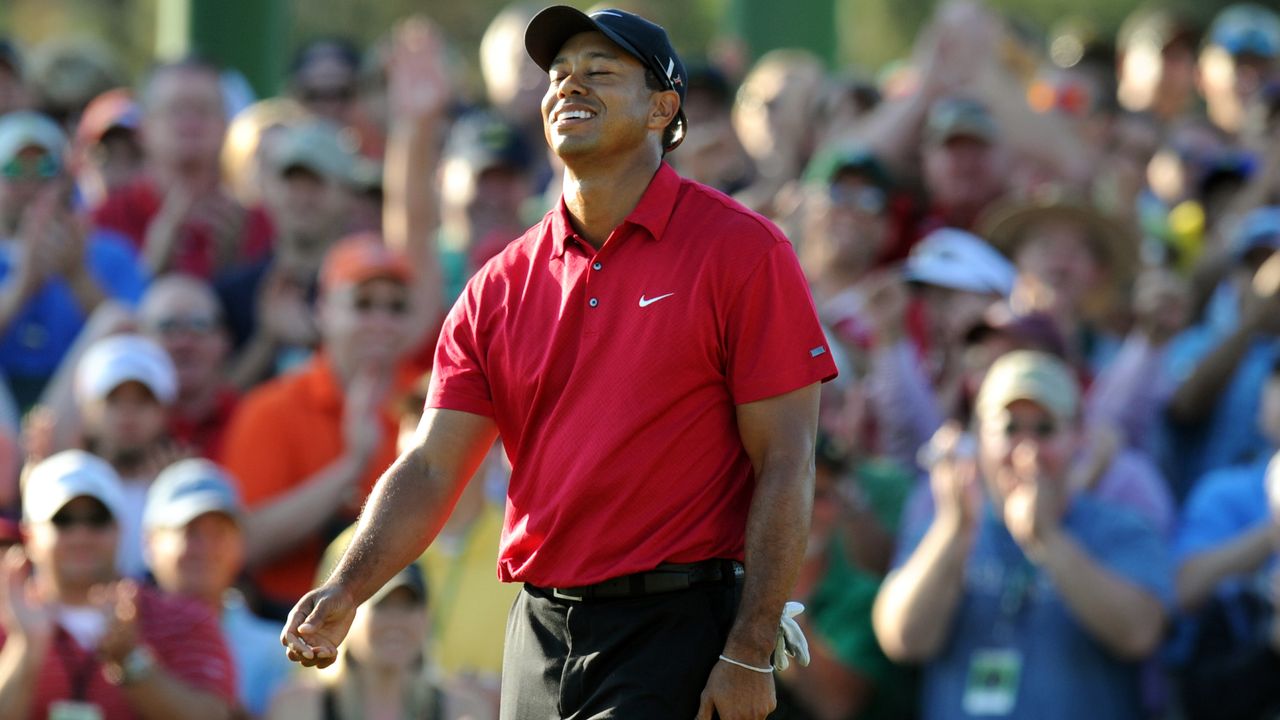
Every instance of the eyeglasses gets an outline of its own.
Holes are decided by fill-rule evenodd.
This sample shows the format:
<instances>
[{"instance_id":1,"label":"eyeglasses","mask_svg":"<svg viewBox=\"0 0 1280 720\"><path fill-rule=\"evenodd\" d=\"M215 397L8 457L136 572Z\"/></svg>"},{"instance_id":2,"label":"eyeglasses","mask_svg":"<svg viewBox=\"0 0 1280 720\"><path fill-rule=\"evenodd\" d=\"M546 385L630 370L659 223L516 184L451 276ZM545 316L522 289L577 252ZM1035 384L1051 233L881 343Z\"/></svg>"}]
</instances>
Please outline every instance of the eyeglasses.
<instances>
[{"instance_id":1,"label":"eyeglasses","mask_svg":"<svg viewBox=\"0 0 1280 720\"><path fill-rule=\"evenodd\" d=\"M48 180L57 177L62 169L56 159L46 153L35 157L14 157L0 167L0 172L6 180L12 181L31 180Z\"/></svg>"},{"instance_id":2,"label":"eyeglasses","mask_svg":"<svg viewBox=\"0 0 1280 720\"><path fill-rule=\"evenodd\" d=\"M162 335L171 335L185 332L193 334L208 334L213 332L218 326L217 320L211 317L189 316L191 317L171 317L158 319L149 324L153 331Z\"/></svg>"},{"instance_id":3,"label":"eyeglasses","mask_svg":"<svg viewBox=\"0 0 1280 720\"><path fill-rule=\"evenodd\" d=\"M50 521L54 527L61 531L69 530L77 526L87 527L96 531L101 531L113 525L115 520L111 513L105 508L82 513L77 513L61 510L53 515Z\"/></svg>"},{"instance_id":4,"label":"eyeglasses","mask_svg":"<svg viewBox=\"0 0 1280 720\"><path fill-rule=\"evenodd\" d=\"M885 193L880 189L873 187L850 188L833 185L828 189L828 197L832 206L856 210L869 214L876 215L880 214L885 208L887 200Z\"/></svg>"},{"instance_id":5,"label":"eyeglasses","mask_svg":"<svg viewBox=\"0 0 1280 720\"><path fill-rule=\"evenodd\" d=\"M1046 419L1024 425L1012 420L1006 423L1003 429L1005 436L1009 438L1017 437L1028 433L1039 440L1046 440L1052 438L1058 431L1058 426L1054 421Z\"/></svg>"},{"instance_id":6,"label":"eyeglasses","mask_svg":"<svg viewBox=\"0 0 1280 720\"><path fill-rule=\"evenodd\" d=\"M370 298L364 297L357 297L354 301L353 306L358 313L363 315L371 313L376 309L397 317L406 315L408 312L408 302L402 299L394 300L387 302L377 302Z\"/></svg>"},{"instance_id":7,"label":"eyeglasses","mask_svg":"<svg viewBox=\"0 0 1280 720\"><path fill-rule=\"evenodd\" d=\"M355 98L357 91L353 85L344 85L328 88L302 88L299 93L301 100L305 103L321 103L325 102L340 103L352 102Z\"/></svg>"}]
</instances>

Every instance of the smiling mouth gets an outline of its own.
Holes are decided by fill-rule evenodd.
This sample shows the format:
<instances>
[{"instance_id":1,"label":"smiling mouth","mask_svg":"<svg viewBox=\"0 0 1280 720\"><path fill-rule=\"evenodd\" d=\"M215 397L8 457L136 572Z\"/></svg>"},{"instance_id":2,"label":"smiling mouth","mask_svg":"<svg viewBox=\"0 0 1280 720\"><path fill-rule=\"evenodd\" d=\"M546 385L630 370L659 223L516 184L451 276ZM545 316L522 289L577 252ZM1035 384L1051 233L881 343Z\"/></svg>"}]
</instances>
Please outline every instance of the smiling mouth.
<instances>
[{"instance_id":1,"label":"smiling mouth","mask_svg":"<svg viewBox=\"0 0 1280 720\"><path fill-rule=\"evenodd\" d=\"M571 110L563 110L555 114L554 123L557 126L570 126L582 123L590 120L596 118L596 112L582 109L573 109Z\"/></svg>"}]
</instances>

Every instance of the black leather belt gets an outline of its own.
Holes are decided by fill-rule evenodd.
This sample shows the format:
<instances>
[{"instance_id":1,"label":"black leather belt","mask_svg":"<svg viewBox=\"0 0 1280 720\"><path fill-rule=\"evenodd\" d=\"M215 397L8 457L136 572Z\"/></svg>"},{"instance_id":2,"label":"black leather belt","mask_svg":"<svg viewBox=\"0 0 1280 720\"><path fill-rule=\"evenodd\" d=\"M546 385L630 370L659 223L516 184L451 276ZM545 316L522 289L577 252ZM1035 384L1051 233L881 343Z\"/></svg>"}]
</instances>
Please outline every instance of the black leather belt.
<instances>
[{"instance_id":1,"label":"black leather belt","mask_svg":"<svg viewBox=\"0 0 1280 720\"><path fill-rule=\"evenodd\" d=\"M741 563L732 560L714 559L696 563L684 564L663 564L651 571L616 577L588 586L561 588L544 588L545 592L558 599L579 602L636 597L681 591L700 584L737 581L744 577L744 569Z\"/></svg>"}]
</instances>

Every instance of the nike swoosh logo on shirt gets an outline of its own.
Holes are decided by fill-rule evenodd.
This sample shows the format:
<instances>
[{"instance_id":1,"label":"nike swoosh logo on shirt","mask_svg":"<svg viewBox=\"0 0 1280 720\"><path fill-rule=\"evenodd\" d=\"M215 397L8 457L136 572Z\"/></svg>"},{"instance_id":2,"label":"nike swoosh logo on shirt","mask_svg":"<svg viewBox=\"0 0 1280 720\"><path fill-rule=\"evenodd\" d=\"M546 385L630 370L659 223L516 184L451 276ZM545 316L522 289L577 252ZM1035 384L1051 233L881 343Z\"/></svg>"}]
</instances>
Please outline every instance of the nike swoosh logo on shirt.
<instances>
[{"instance_id":1,"label":"nike swoosh logo on shirt","mask_svg":"<svg viewBox=\"0 0 1280 720\"><path fill-rule=\"evenodd\" d=\"M674 295L674 293L668 293L656 297L647 299L643 294L639 301L639 307L643 308L668 297Z\"/></svg>"}]
</instances>

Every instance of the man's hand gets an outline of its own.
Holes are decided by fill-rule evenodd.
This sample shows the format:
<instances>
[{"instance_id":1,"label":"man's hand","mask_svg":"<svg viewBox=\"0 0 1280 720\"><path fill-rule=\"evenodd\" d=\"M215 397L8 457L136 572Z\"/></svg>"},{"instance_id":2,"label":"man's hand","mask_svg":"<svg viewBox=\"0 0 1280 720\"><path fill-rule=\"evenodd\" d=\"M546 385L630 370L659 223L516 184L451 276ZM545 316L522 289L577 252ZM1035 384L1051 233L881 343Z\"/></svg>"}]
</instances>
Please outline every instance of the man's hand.
<instances>
[{"instance_id":1,"label":"man's hand","mask_svg":"<svg viewBox=\"0 0 1280 720\"><path fill-rule=\"evenodd\" d=\"M0 623L10 638L23 640L29 648L47 648L53 637L55 627L52 609L37 598L30 580L31 565L22 548L15 546L6 551L0 563Z\"/></svg>"},{"instance_id":2,"label":"man's hand","mask_svg":"<svg viewBox=\"0 0 1280 720\"><path fill-rule=\"evenodd\" d=\"M97 587L91 595L92 601L101 609L107 620L107 629L98 645L98 656L107 664L122 665L139 643L138 616L137 604L139 589L136 583L130 580L121 580L110 585Z\"/></svg>"},{"instance_id":3,"label":"man's hand","mask_svg":"<svg viewBox=\"0 0 1280 720\"><path fill-rule=\"evenodd\" d=\"M951 422L940 428L922 451L923 456L921 465L929 470L931 488L935 503L935 521L942 523L968 537L973 533L980 515L982 498L972 438L965 434L957 423Z\"/></svg>"},{"instance_id":4,"label":"man's hand","mask_svg":"<svg viewBox=\"0 0 1280 720\"><path fill-rule=\"evenodd\" d=\"M1053 480L1046 478L1039 465L1035 450L1027 446L1014 449L1013 462L1017 473L1024 479L1007 497L1004 504L1004 519L1007 529L1029 558L1034 561L1043 556L1043 551L1061 529L1061 514L1063 506L1061 495Z\"/></svg>"},{"instance_id":5,"label":"man's hand","mask_svg":"<svg viewBox=\"0 0 1280 720\"><path fill-rule=\"evenodd\" d=\"M363 463L368 462L377 451L383 440L383 430L380 413L389 392L389 372L381 372L373 368L361 368L356 373L345 392L343 425L345 452Z\"/></svg>"},{"instance_id":6,"label":"man's hand","mask_svg":"<svg viewBox=\"0 0 1280 720\"><path fill-rule=\"evenodd\" d=\"M413 17L404 21L395 29L388 67L388 92L391 109L397 119L412 121L435 119L443 115L452 97L452 90L440 31L430 22L422 18Z\"/></svg>"},{"instance_id":7,"label":"man's hand","mask_svg":"<svg viewBox=\"0 0 1280 720\"><path fill-rule=\"evenodd\" d=\"M287 649L287 658L304 666L323 668L332 664L337 658L338 647L347 634L354 619L356 604L350 594L338 586L325 585L308 593L299 601L290 614L281 635L281 642Z\"/></svg>"},{"instance_id":8,"label":"man's hand","mask_svg":"<svg viewBox=\"0 0 1280 720\"><path fill-rule=\"evenodd\" d=\"M721 661L714 666L702 695L697 720L711 720L717 713L720 720L762 720L777 707L773 675L769 673L759 673Z\"/></svg>"},{"instance_id":9,"label":"man's hand","mask_svg":"<svg viewBox=\"0 0 1280 720\"><path fill-rule=\"evenodd\" d=\"M311 347L319 342L319 332L316 326L313 311L306 298L306 288L288 272L280 268L273 268L263 282L257 298L257 317L258 333L269 340L274 346Z\"/></svg>"}]
</instances>

